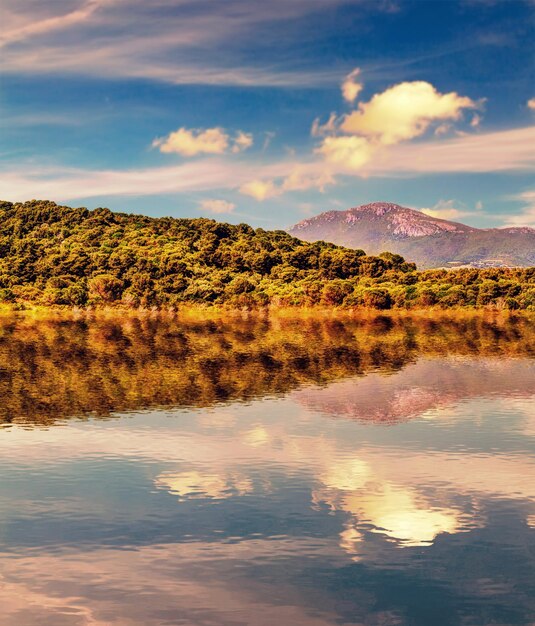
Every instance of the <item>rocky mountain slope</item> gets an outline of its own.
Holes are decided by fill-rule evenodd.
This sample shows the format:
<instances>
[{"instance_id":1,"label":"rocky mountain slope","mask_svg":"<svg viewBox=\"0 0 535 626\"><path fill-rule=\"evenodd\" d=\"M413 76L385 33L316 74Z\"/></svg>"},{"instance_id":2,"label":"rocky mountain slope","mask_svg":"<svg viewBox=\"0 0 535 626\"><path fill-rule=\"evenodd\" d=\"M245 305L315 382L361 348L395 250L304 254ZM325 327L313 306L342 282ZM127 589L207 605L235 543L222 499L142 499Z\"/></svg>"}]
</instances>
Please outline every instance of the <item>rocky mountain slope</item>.
<instances>
[{"instance_id":1,"label":"rocky mountain slope","mask_svg":"<svg viewBox=\"0 0 535 626\"><path fill-rule=\"evenodd\" d=\"M535 229L527 227L480 229L455 222L434 218L419 211L384 202L374 202L343 211L329 211L300 222L289 230L290 234L306 241L324 240L348 247L363 249L369 254L377 254L386 250L400 254L410 261L415 262L419 268L452 267L460 265L469 265L477 267L506 266L535 266Z\"/></svg>"}]
</instances>

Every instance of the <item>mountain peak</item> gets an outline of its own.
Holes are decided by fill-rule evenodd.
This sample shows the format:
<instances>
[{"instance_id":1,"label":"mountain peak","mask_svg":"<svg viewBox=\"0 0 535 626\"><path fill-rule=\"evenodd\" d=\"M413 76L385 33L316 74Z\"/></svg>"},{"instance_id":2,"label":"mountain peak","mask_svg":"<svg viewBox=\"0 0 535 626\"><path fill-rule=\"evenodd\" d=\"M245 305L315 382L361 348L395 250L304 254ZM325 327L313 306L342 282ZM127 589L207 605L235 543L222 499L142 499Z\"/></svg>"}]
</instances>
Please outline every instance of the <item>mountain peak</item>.
<instances>
[{"instance_id":1,"label":"mountain peak","mask_svg":"<svg viewBox=\"0 0 535 626\"><path fill-rule=\"evenodd\" d=\"M368 212L376 214L378 216L384 215L391 212L402 211L406 208L397 204L388 202L378 201L350 208L345 212L351 213L364 212Z\"/></svg>"},{"instance_id":2,"label":"mountain peak","mask_svg":"<svg viewBox=\"0 0 535 626\"><path fill-rule=\"evenodd\" d=\"M535 230L527 228L479 229L460 223L437 218L417 210L401 206L393 202L378 201L357 206L344 210L332 210L301 221L288 231L293 235L307 241L323 240L348 247L364 249L368 254L377 254L383 251L398 253L422 267L441 267L465 264L485 267L490 266L535 265Z\"/></svg>"},{"instance_id":3,"label":"mountain peak","mask_svg":"<svg viewBox=\"0 0 535 626\"><path fill-rule=\"evenodd\" d=\"M432 217L420 211L389 202L380 201L356 206L344 211L330 211L302 221L295 225L289 232L298 236L299 231L305 231L311 228L317 228L323 223L333 223L346 224L348 229L366 228L371 226L377 231L387 230L390 235L400 239L411 237L425 237L445 231L452 232L467 232L474 229L462 224Z\"/></svg>"}]
</instances>

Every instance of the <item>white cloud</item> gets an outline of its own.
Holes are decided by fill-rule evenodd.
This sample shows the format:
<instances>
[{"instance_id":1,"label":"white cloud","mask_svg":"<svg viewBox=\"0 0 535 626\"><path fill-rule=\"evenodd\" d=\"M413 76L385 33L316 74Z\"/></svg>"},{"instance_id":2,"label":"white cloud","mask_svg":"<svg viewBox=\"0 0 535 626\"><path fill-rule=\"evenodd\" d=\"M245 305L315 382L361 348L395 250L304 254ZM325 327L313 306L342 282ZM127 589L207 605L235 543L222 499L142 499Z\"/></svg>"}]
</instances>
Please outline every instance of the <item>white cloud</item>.
<instances>
[{"instance_id":1,"label":"white cloud","mask_svg":"<svg viewBox=\"0 0 535 626\"><path fill-rule=\"evenodd\" d=\"M253 145L253 135L239 130L234 140L234 143L232 148L232 152L236 153L240 152L249 148Z\"/></svg>"},{"instance_id":2,"label":"white cloud","mask_svg":"<svg viewBox=\"0 0 535 626\"><path fill-rule=\"evenodd\" d=\"M244 195L250 196L258 201L261 201L281 195L282 191L274 182L273 180L268 180L254 179L240 186L239 191Z\"/></svg>"},{"instance_id":3,"label":"white cloud","mask_svg":"<svg viewBox=\"0 0 535 626\"><path fill-rule=\"evenodd\" d=\"M230 148L231 152L237 153L250 147L253 143L253 136L240 130L234 139L231 139L227 132L223 128L216 127L207 129L191 129L181 128L176 131L172 132L166 137L155 139L152 144L153 147L157 147L162 153L177 153L187 157L195 156L199 154L222 154Z\"/></svg>"},{"instance_id":4,"label":"white cloud","mask_svg":"<svg viewBox=\"0 0 535 626\"><path fill-rule=\"evenodd\" d=\"M357 98L363 88L363 84L356 80L360 73L360 68L355 68L351 73L347 75L343 82L341 86L342 95L345 101L349 103L353 103Z\"/></svg>"},{"instance_id":5,"label":"white cloud","mask_svg":"<svg viewBox=\"0 0 535 626\"><path fill-rule=\"evenodd\" d=\"M215 214L225 214L232 213L236 207L236 205L230 202L220 199L206 199L201 201L199 206L199 210Z\"/></svg>"},{"instance_id":6,"label":"white cloud","mask_svg":"<svg viewBox=\"0 0 535 626\"><path fill-rule=\"evenodd\" d=\"M331 136L324 139L321 145L317 148L315 152L322 155L327 162L340 166L345 170L359 170L371 160L374 150L373 146L365 137L351 136L343 136L337 137Z\"/></svg>"},{"instance_id":7,"label":"white cloud","mask_svg":"<svg viewBox=\"0 0 535 626\"><path fill-rule=\"evenodd\" d=\"M535 97L534 97L527 101L527 106L530 110L535 111Z\"/></svg>"},{"instance_id":8,"label":"white cloud","mask_svg":"<svg viewBox=\"0 0 535 626\"><path fill-rule=\"evenodd\" d=\"M229 135L220 128L212 128L204 130L198 129L189 130L185 128L181 128L176 131L170 133L167 137L155 139L152 145L164 153L178 153L184 156L193 156L204 153L211 154L222 154L227 150L229 143Z\"/></svg>"},{"instance_id":9,"label":"white cloud","mask_svg":"<svg viewBox=\"0 0 535 626\"><path fill-rule=\"evenodd\" d=\"M357 109L339 118L333 112L325 124L321 125L319 118L315 119L311 131L312 136L325 136L315 152L323 156L326 161L347 170L361 170L385 152L379 148L395 145L422 135L436 122L435 136L446 134L452 129L452 122L461 119L464 109L475 109L481 106L483 101L476 102L455 92L442 94L430 83L422 81L400 83L374 95L368 102L360 103ZM357 69L347 76L342 89L345 100L353 102L357 97L362 85L355 80L361 72ZM472 127L478 126L482 117L475 113L470 123Z\"/></svg>"},{"instance_id":10,"label":"white cloud","mask_svg":"<svg viewBox=\"0 0 535 626\"><path fill-rule=\"evenodd\" d=\"M325 170L325 171L318 173L308 173L305 167L296 167L283 181L281 186L283 191L303 191L311 189L316 189L323 193L327 185L331 185L335 183L335 180L331 172Z\"/></svg>"},{"instance_id":11,"label":"white cloud","mask_svg":"<svg viewBox=\"0 0 535 626\"><path fill-rule=\"evenodd\" d=\"M398 83L373 97L369 102L359 104L358 110L346 115L341 125L341 130L348 134L364 136L384 145L390 145L422 135L434 121L459 120L464 109L474 109L479 105L469 98L460 96L455 92L440 94L432 84L422 81Z\"/></svg>"},{"instance_id":12,"label":"white cloud","mask_svg":"<svg viewBox=\"0 0 535 626\"><path fill-rule=\"evenodd\" d=\"M288 176L282 178L279 184L272 179L256 179L243 184L239 189L240 193L254 198L258 201L263 201L281 195L285 192L292 191L305 191L311 189L316 189L323 194L326 186L334 184L335 180L332 173L323 168L320 172L315 171L316 168L305 165L296 165Z\"/></svg>"}]
</instances>

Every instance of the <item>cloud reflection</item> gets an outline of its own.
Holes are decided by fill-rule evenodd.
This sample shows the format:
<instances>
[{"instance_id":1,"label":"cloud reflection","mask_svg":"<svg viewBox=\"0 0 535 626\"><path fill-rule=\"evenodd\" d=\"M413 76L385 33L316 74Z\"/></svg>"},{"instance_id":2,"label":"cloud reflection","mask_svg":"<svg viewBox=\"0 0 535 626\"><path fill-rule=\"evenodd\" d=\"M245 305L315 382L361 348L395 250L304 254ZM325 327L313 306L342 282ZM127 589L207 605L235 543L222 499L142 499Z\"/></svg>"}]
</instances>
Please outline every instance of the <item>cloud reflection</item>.
<instances>
[{"instance_id":1,"label":"cloud reflection","mask_svg":"<svg viewBox=\"0 0 535 626\"><path fill-rule=\"evenodd\" d=\"M359 529L363 527L397 541L401 547L427 546L431 544L440 533L454 533L469 529L461 525L461 518L463 514L461 509L438 507L428 500L424 499L415 491L391 482L378 482L376 476L370 473L369 480L356 489L347 489L347 482L337 489L319 490L313 494L315 503L327 503L332 510L344 511L351 515L340 535L340 546L351 554L359 554L359 544L364 541L364 535Z\"/></svg>"},{"instance_id":2,"label":"cloud reflection","mask_svg":"<svg viewBox=\"0 0 535 626\"><path fill-rule=\"evenodd\" d=\"M231 497L235 495L244 495L253 491L253 483L249 478L232 473L224 475L212 474L202 474L197 471L188 471L180 473L165 472L159 475L155 480L155 485L159 488L166 489L171 494L179 496L179 500L198 497L219 499Z\"/></svg>"}]
</instances>

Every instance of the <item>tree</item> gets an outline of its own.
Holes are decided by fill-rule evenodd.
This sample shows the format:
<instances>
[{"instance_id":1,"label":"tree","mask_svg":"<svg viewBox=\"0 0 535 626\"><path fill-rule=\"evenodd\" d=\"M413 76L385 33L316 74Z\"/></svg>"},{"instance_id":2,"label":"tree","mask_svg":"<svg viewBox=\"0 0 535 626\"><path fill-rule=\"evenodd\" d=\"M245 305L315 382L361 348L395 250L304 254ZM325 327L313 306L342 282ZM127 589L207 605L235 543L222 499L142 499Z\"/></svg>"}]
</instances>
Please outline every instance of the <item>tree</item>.
<instances>
[{"instance_id":1,"label":"tree","mask_svg":"<svg viewBox=\"0 0 535 626\"><path fill-rule=\"evenodd\" d=\"M105 302L112 302L120 299L124 286L124 282L109 274L100 274L90 279L88 284L90 297Z\"/></svg>"}]
</instances>

